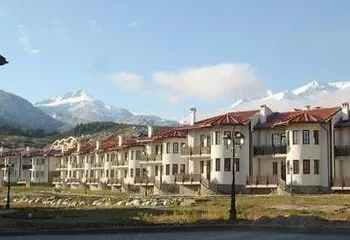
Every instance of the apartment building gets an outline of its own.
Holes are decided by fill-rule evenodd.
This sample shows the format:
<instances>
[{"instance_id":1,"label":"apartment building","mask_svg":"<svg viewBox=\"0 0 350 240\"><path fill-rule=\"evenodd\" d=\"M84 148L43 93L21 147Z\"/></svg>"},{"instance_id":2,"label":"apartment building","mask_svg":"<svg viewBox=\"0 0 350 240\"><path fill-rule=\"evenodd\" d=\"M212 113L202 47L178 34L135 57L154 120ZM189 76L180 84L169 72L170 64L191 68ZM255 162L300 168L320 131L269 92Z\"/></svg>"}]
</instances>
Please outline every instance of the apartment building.
<instances>
[{"instance_id":1,"label":"apartment building","mask_svg":"<svg viewBox=\"0 0 350 240\"><path fill-rule=\"evenodd\" d=\"M263 104L258 110L231 112L196 121L196 108L190 109L190 124L167 129L154 135L152 126L148 127L148 137L139 137L114 133L105 137L58 140L61 146L60 180L53 183L74 187L107 188L120 191L129 191L150 194L194 194L209 191L221 193L231 193L232 175L233 166L235 171L236 191L241 193L258 192L270 192L278 189L291 190L298 192L321 192L350 190L350 129L349 104L345 103L340 107L315 108L307 107L287 112L275 112ZM239 135L245 140L241 143L232 146L227 139Z\"/></svg>"}]
</instances>

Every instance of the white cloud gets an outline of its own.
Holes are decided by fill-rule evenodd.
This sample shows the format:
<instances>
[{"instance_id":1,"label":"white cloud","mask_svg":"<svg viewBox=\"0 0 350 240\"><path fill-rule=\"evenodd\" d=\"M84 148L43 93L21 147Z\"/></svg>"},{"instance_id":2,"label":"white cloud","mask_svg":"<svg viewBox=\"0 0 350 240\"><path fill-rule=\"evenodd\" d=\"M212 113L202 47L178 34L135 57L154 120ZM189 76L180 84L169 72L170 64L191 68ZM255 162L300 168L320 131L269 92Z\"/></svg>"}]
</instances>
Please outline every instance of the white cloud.
<instances>
[{"instance_id":1,"label":"white cloud","mask_svg":"<svg viewBox=\"0 0 350 240\"><path fill-rule=\"evenodd\" d=\"M178 102L180 98L197 98L203 100L210 100L228 97L233 95L242 96L253 95L261 91L264 85L262 80L254 74L249 64L240 64L225 63L221 64L198 67L184 69L177 72L157 72L153 74L153 80L160 86L169 91L173 91Z\"/></svg>"},{"instance_id":2,"label":"white cloud","mask_svg":"<svg viewBox=\"0 0 350 240\"><path fill-rule=\"evenodd\" d=\"M129 29L130 28L134 28L138 27L139 23L136 21L132 21L132 22L128 24Z\"/></svg>"},{"instance_id":3,"label":"white cloud","mask_svg":"<svg viewBox=\"0 0 350 240\"><path fill-rule=\"evenodd\" d=\"M97 22L97 21L94 20L90 22L90 28L92 31L93 32L97 34L101 33L101 29Z\"/></svg>"},{"instance_id":4,"label":"white cloud","mask_svg":"<svg viewBox=\"0 0 350 240\"><path fill-rule=\"evenodd\" d=\"M20 45L22 50L26 52L31 54L35 54L39 53L39 50L32 47L32 45L30 39L30 34L26 26L21 24L21 25L18 26L19 38L19 43Z\"/></svg>"},{"instance_id":5,"label":"white cloud","mask_svg":"<svg viewBox=\"0 0 350 240\"><path fill-rule=\"evenodd\" d=\"M68 40L68 36L66 28L65 28L63 20L57 17L54 17L52 21L53 23L53 32L56 39L57 40L63 42L67 41Z\"/></svg>"},{"instance_id":6,"label":"white cloud","mask_svg":"<svg viewBox=\"0 0 350 240\"><path fill-rule=\"evenodd\" d=\"M106 79L113 82L119 87L124 89L133 90L140 89L143 85L143 77L137 74L125 72L120 72L118 73L110 74L106 76Z\"/></svg>"}]
</instances>

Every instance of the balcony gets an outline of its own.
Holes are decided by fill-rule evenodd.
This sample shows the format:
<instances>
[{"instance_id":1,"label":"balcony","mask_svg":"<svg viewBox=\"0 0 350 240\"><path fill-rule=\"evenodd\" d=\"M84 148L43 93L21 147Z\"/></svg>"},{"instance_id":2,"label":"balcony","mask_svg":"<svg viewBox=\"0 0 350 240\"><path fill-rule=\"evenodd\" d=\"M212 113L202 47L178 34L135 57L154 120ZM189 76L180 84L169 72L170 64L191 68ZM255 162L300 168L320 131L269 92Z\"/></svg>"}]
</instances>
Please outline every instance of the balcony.
<instances>
[{"instance_id":1,"label":"balcony","mask_svg":"<svg viewBox=\"0 0 350 240\"><path fill-rule=\"evenodd\" d=\"M68 165L66 164L57 164L56 168L59 170L63 170L68 168Z\"/></svg>"},{"instance_id":2,"label":"balcony","mask_svg":"<svg viewBox=\"0 0 350 240\"><path fill-rule=\"evenodd\" d=\"M65 181L65 179L61 177L55 177L52 179L52 183L64 183Z\"/></svg>"},{"instance_id":3,"label":"balcony","mask_svg":"<svg viewBox=\"0 0 350 240\"><path fill-rule=\"evenodd\" d=\"M350 146L335 146L334 150L335 156L335 157L342 156L350 156Z\"/></svg>"},{"instance_id":4,"label":"balcony","mask_svg":"<svg viewBox=\"0 0 350 240\"><path fill-rule=\"evenodd\" d=\"M82 163L73 163L72 166L72 168L80 169L84 168L84 164Z\"/></svg>"},{"instance_id":5,"label":"balcony","mask_svg":"<svg viewBox=\"0 0 350 240\"><path fill-rule=\"evenodd\" d=\"M162 161L162 155L160 154L147 154L145 155L141 155L141 162L158 162Z\"/></svg>"},{"instance_id":6,"label":"balcony","mask_svg":"<svg viewBox=\"0 0 350 240\"><path fill-rule=\"evenodd\" d=\"M32 165L30 164L23 164L22 166L22 170L28 170L32 168Z\"/></svg>"},{"instance_id":7,"label":"balcony","mask_svg":"<svg viewBox=\"0 0 350 240\"><path fill-rule=\"evenodd\" d=\"M282 154L286 154L287 152L287 147L285 146L276 146L266 145L262 145L260 146L254 146L254 155L271 155Z\"/></svg>"},{"instance_id":8,"label":"balcony","mask_svg":"<svg viewBox=\"0 0 350 240\"><path fill-rule=\"evenodd\" d=\"M183 173L182 175L181 173L175 176L175 183L190 184L196 183L196 184L200 183L202 178L201 179L201 174L187 174Z\"/></svg>"},{"instance_id":9,"label":"balcony","mask_svg":"<svg viewBox=\"0 0 350 240\"><path fill-rule=\"evenodd\" d=\"M142 184L140 185L149 184L153 184L155 180L154 176L148 177L150 176L137 176L139 177L135 177L135 184Z\"/></svg>"},{"instance_id":10,"label":"balcony","mask_svg":"<svg viewBox=\"0 0 350 240\"><path fill-rule=\"evenodd\" d=\"M199 156L197 157L204 156L209 156L211 153L211 147L209 146L207 147L186 147L182 148L181 153L182 156Z\"/></svg>"},{"instance_id":11,"label":"balcony","mask_svg":"<svg viewBox=\"0 0 350 240\"><path fill-rule=\"evenodd\" d=\"M247 186L266 187L277 187L278 181L278 176L276 175L255 176L254 175L252 176L247 176L246 179L246 184Z\"/></svg>"},{"instance_id":12,"label":"balcony","mask_svg":"<svg viewBox=\"0 0 350 240\"><path fill-rule=\"evenodd\" d=\"M104 168L104 164L100 163L93 163L92 165L91 163L91 168Z\"/></svg>"},{"instance_id":13,"label":"balcony","mask_svg":"<svg viewBox=\"0 0 350 240\"><path fill-rule=\"evenodd\" d=\"M117 179L108 179L107 182L108 187L109 186L116 185L121 185L121 180Z\"/></svg>"},{"instance_id":14,"label":"balcony","mask_svg":"<svg viewBox=\"0 0 350 240\"><path fill-rule=\"evenodd\" d=\"M86 184L93 184L91 185L95 184L99 184L100 183L100 179L98 178L87 178L86 180Z\"/></svg>"}]
</instances>

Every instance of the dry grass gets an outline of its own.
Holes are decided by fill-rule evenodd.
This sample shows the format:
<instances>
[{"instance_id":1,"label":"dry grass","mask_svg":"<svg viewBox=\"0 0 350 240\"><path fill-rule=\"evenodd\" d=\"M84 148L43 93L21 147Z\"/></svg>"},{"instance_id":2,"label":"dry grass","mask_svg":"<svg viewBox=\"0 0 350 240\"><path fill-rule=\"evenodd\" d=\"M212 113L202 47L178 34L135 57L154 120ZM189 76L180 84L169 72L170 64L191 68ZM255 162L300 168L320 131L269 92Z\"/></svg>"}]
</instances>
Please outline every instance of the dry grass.
<instances>
[{"instance_id":1,"label":"dry grass","mask_svg":"<svg viewBox=\"0 0 350 240\"><path fill-rule=\"evenodd\" d=\"M255 220L263 216L272 217L283 215L319 216L319 217L330 220L341 220L350 221L350 195L313 195L307 196L303 195L287 196L278 196L274 195L264 196L237 196L237 210L238 218L244 220ZM154 216L148 215L141 217L142 221L156 223L167 223L171 222L176 223L187 223L203 221L224 221L228 219L230 207L230 197L213 197L208 201L199 201L190 206L173 207L170 212L162 215Z\"/></svg>"}]
</instances>

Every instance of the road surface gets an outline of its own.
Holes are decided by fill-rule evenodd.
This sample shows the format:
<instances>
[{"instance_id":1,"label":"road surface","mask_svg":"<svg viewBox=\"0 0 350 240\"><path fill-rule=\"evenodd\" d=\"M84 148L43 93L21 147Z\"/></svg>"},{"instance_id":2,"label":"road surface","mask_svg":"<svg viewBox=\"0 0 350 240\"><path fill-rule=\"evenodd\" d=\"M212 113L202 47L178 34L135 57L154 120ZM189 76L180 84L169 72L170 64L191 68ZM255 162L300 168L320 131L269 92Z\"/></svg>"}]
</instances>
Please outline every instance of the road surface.
<instances>
[{"instance_id":1,"label":"road surface","mask_svg":"<svg viewBox=\"0 0 350 240\"><path fill-rule=\"evenodd\" d=\"M2 236L0 239L9 240L158 240L190 240L194 239L209 240L249 240L253 239L274 240L284 239L291 240L331 240L335 239L340 240L350 240L349 235L319 234L291 233L280 232L250 231L203 231L199 232L174 232L150 233L108 234L64 235L49 235L27 236Z\"/></svg>"}]
</instances>

